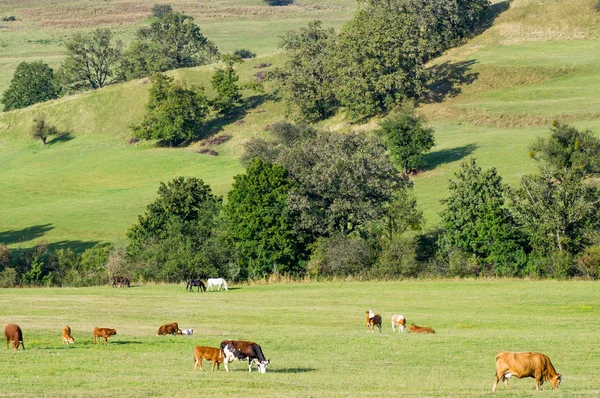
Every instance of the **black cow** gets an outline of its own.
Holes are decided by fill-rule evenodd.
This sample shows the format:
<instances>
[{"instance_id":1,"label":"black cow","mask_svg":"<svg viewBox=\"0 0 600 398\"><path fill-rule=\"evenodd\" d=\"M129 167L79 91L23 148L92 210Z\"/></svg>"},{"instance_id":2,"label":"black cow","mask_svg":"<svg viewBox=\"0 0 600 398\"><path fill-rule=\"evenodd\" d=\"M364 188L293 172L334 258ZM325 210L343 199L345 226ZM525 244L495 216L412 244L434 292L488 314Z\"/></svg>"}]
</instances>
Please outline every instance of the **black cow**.
<instances>
[{"instance_id":1,"label":"black cow","mask_svg":"<svg viewBox=\"0 0 600 398\"><path fill-rule=\"evenodd\" d=\"M202 291L206 292L206 287L204 283L200 280L199 279L197 280L189 280L187 283L186 288L186 292L189 288L190 293L192 291L194 286L198 287L198 293L202 288Z\"/></svg>"},{"instance_id":2,"label":"black cow","mask_svg":"<svg viewBox=\"0 0 600 398\"><path fill-rule=\"evenodd\" d=\"M229 372L228 363L232 362L235 359L240 360L248 360L249 368L250 373L252 370L252 364L255 362L260 373L265 373L270 360L266 360L263 354L261 347L257 343L246 341L241 341L225 340L221 342L220 348L223 352L225 358L224 363L226 371Z\"/></svg>"},{"instance_id":3,"label":"black cow","mask_svg":"<svg viewBox=\"0 0 600 398\"><path fill-rule=\"evenodd\" d=\"M112 286L113 287L130 287L130 282L128 278L124 276L114 276L111 278Z\"/></svg>"}]
</instances>

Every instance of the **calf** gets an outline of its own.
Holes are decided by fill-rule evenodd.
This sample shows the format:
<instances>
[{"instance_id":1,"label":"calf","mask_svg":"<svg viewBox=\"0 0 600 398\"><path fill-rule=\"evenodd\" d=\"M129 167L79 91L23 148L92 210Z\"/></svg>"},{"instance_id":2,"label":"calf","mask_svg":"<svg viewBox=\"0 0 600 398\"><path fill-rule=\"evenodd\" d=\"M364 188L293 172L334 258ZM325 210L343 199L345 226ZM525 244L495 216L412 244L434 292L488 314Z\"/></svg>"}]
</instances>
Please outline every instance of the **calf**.
<instances>
[{"instance_id":1,"label":"calf","mask_svg":"<svg viewBox=\"0 0 600 398\"><path fill-rule=\"evenodd\" d=\"M514 376L518 378L531 377L535 379L536 383L536 390L538 390L545 380L549 380L554 389L558 390L561 380L561 375L557 373L548 356L544 354L533 352L509 352L505 351L499 353L496 357L496 374L492 390L495 392L499 381L503 380L508 389L508 379Z\"/></svg>"},{"instance_id":2,"label":"calf","mask_svg":"<svg viewBox=\"0 0 600 398\"><path fill-rule=\"evenodd\" d=\"M99 339L103 338L104 340L104 344L107 344L107 339L112 336L117 334L117 333L116 329L105 328L101 328L95 327L94 330L93 335L94 343L96 343L96 338L100 338Z\"/></svg>"},{"instance_id":3,"label":"calf","mask_svg":"<svg viewBox=\"0 0 600 398\"><path fill-rule=\"evenodd\" d=\"M212 371L214 371L215 364L219 370L220 364L224 362L225 357L224 356L223 351L218 348L199 346L194 346L194 368L196 372L198 363L202 372L203 371L202 360L212 361Z\"/></svg>"},{"instance_id":4,"label":"calf","mask_svg":"<svg viewBox=\"0 0 600 398\"><path fill-rule=\"evenodd\" d=\"M246 341L241 341L225 340L221 342L220 348L223 352L225 360L224 361L225 368L227 372L229 371L228 367L228 363L232 362L234 359L241 360L248 360L249 368L250 373L252 370L252 364L256 363L260 373L265 373L270 360L266 360L263 354L261 347L257 343Z\"/></svg>"},{"instance_id":5,"label":"calf","mask_svg":"<svg viewBox=\"0 0 600 398\"><path fill-rule=\"evenodd\" d=\"M128 278L124 276L113 276L111 279L112 283L112 287L130 287L130 282Z\"/></svg>"},{"instance_id":6,"label":"calf","mask_svg":"<svg viewBox=\"0 0 600 398\"><path fill-rule=\"evenodd\" d=\"M371 310L367 311L366 312L366 319L367 331L371 330L370 331L374 334L374 327L377 326L379 330L380 334L381 333L382 325L382 317L378 314L376 314Z\"/></svg>"},{"instance_id":7,"label":"calf","mask_svg":"<svg viewBox=\"0 0 600 398\"><path fill-rule=\"evenodd\" d=\"M187 336L193 335L193 329L189 328L191 329L187 329L181 330L181 334L184 335L189 335Z\"/></svg>"},{"instance_id":8,"label":"calf","mask_svg":"<svg viewBox=\"0 0 600 398\"><path fill-rule=\"evenodd\" d=\"M409 327L410 330L415 333L435 333L435 332L432 328L428 327L421 327L414 324L411 324Z\"/></svg>"},{"instance_id":9,"label":"calf","mask_svg":"<svg viewBox=\"0 0 600 398\"><path fill-rule=\"evenodd\" d=\"M399 314L397 315L392 315L391 320L393 332L395 332L398 327L402 333L405 328L406 322L405 316Z\"/></svg>"},{"instance_id":10,"label":"calf","mask_svg":"<svg viewBox=\"0 0 600 398\"><path fill-rule=\"evenodd\" d=\"M65 342L68 346L70 343L74 343L74 338L70 335L71 331L70 327L67 325L63 328L62 333L62 335L63 345Z\"/></svg>"},{"instance_id":11,"label":"calf","mask_svg":"<svg viewBox=\"0 0 600 398\"><path fill-rule=\"evenodd\" d=\"M178 328L178 324L177 323L173 323L171 324L167 324L163 325L160 327L156 336L163 335L174 335L181 334L181 330Z\"/></svg>"},{"instance_id":12,"label":"calf","mask_svg":"<svg viewBox=\"0 0 600 398\"><path fill-rule=\"evenodd\" d=\"M10 340L12 343L13 349L16 351L21 344L22 349L25 350L23 340L23 335L21 330L19 326L15 324L8 324L5 329L6 345L7 350L8 346Z\"/></svg>"}]
</instances>

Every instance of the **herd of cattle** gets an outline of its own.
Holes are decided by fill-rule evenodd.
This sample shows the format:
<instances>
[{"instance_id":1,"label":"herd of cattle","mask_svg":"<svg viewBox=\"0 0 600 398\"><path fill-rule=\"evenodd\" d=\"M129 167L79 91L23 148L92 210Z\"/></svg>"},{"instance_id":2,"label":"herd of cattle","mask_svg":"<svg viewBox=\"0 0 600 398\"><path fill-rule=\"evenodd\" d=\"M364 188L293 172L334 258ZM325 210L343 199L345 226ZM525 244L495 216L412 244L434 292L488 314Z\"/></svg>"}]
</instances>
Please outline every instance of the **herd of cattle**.
<instances>
[{"instance_id":1,"label":"herd of cattle","mask_svg":"<svg viewBox=\"0 0 600 398\"><path fill-rule=\"evenodd\" d=\"M496 372L492 392L496 390L499 381L503 381L508 389L508 382L511 377L523 378L528 377L534 378L536 383L536 391L547 380L551 383L552 387L557 390L561 381L561 375L557 373L548 356L544 354L532 352L514 352L502 351L496 357ZM214 347L194 346L194 371L199 364L203 371L202 362L204 360L212 362L212 372L216 366L220 370L220 364L224 364L225 370L229 371L228 364L236 360L248 360L249 373L252 371L253 364L256 364L260 373L265 373L270 360L265 359L261 346L254 342L237 340L223 340L218 348ZM17 324L8 324L5 329L6 346L8 350L10 341L15 351L21 346L25 351L22 329ZM193 335L193 329L179 329L178 323L164 324L159 329L157 335ZM367 331L374 333L374 328L378 327L380 333L382 326L382 316L370 310L366 314ZM95 327L93 333L93 342L104 340L104 344L108 343L108 338L117 334L116 329ZM391 316L392 329L394 333L398 328L402 333L406 326L406 318L399 313ZM75 342L68 325L62 329L62 337L63 343L68 345ZM432 328L422 327L411 324L408 329L415 333L436 333ZM120 281L128 286L129 282L127 278L127 282ZM113 280L113 286L120 283ZM189 281L186 289L191 286Z\"/></svg>"}]
</instances>

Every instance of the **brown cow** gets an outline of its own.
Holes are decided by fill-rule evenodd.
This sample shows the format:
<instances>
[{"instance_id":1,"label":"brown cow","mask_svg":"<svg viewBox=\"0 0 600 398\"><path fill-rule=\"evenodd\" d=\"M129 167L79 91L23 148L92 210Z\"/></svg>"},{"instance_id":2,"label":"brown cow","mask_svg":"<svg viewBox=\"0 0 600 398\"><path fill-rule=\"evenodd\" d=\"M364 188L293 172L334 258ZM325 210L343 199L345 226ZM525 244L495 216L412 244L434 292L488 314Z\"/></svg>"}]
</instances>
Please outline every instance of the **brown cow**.
<instances>
[{"instance_id":1,"label":"brown cow","mask_svg":"<svg viewBox=\"0 0 600 398\"><path fill-rule=\"evenodd\" d=\"M173 323L171 324L167 324L163 325L160 327L156 336L163 335L172 335L181 334L181 330L178 327L178 323Z\"/></svg>"},{"instance_id":2,"label":"brown cow","mask_svg":"<svg viewBox=\"0 0 600 398\"><path fill-rule=\"evenodd\" d=\"M496 357L496 374L492 390L496 391L499 380L503 380L508 389L508 379L514 376L520 379L526 377L533 377L536 381L536 390L538 390L545 380L549 380L554 389L558 390L561 379L561 375L557 373L548 356L544 354L533 352L509 352L505 351L499 353Z\"/></svg>"},{"instance_id":3,"label":"brown cow","mask_svg":"<svg viewBox=\"0 0 600 398\"><path fill-rule=\"evenodd\" d=\"M376 314L371 310L368 311L366 311L366 321L367 331L371 330L370 331L374 334L374 327L377 326L381 334L382 324L382 317L378 314Z\"/></svg>"},{"instance_id":4,"label":"brown cow","mask_svg":"<svg viewBox=\"0 0 600 398\"><path fill-rule=\"evenodd\" d=\"M65 342L68 346L70 343L74 343L74 338L70 335L71 331L70 327L67 325L63 328L62 333L63 345Z\"/></svg>"},{"instance_id":5,"label":"brown cow","mask_svg":"<svg viewBox=\"0 0 600 398\"><path fill-rule=\"evenodd\" d=\"M202 372L203 371L202 360L212 361L212 372L216 364L218 369L220 369L220 364L224 362L224 356L223 352L218 348L199 346L194 346L194 368L196 372L198 363Z\"/></svg>"},{"instance_id":6,"label":"brown cow","mask_svg":"<svg viewBox=\"0 0 600 398\"><path fill-rule=\"evenodd\" d=\"M435 333L435 332L432 328L428 327L421 327L414 324L411 324L409 327L410 330L415 333Z\"/></svg>"},{"instance_id":7,"label":"brown cow","mask_svg":"<svg viewBox=\"0 0 600 398\"><path fill-rule=\"evenodd\" d=\"M23 340L23 335L21 330L19 326L15 324L8 324L5 329L6 344L6 348L8 348L9 341L12 341L13 349L16 351L21 344L23 350L25 350Z\"/></svg>"},{"instance_id":8,"label":"brown cow","mask_svg":"<svg viewBox=\"0 0 600 398\"><path fill-rule=\"evenodd\" d=\"M107 339L112 336L117 334L117 333L116 329L105 328L101 328L95 327L94 330L94 343L96 343L96 338L103 338L104 340L104 344L107 344Z\"/></svg>"}]
</instances>

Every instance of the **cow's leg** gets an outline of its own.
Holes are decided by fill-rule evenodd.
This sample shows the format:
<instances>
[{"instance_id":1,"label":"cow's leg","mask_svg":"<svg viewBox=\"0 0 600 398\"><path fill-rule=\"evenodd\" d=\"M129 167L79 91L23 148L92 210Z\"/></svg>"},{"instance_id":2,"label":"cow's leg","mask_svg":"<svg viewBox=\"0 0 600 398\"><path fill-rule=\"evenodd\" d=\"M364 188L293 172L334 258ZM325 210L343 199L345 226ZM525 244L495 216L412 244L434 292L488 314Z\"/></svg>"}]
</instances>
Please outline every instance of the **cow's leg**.
<instances>
[{"instance_id":1,"label":"cow's leg","mask_svg":"<svg viewBox=\"0 0 600 398\"><path fill-rule=\"evenodd\" d=\"M21 346L24 351L25 349L23 341L20 341Z\"/></svg>"},{"instance_id":2,"label":"cow's leg","mask_svg":"<svg viewBox=\"0 0 600 398\"><path fill-rule=\"evenodd\" d=\"M10 348L9 347L9 337L6 337L6 349Z\"/></svg>"},{"instance_id":3,"label":"cow's leg","mask_svg":"<svg viewBox=\"0 0 600 398\"><path fill-rule=\"evenodd\" d=\"M377 324L380 333L382 333L382 326L380 322L378 325Z\"/></svg>"},{"instance_id":4,"label":"cow's leg","mask_svg":"<svg viewBox=\"0 0 600 398\"><path fill-rule=\"evenodd\" d=\"M249 372L253 371L252 370L252 367L253 359L249 358L248 360L249 364Z\"/></svg>"},{"instance_id":5,"label":"cow's leg","mask_svg":"<svg viewBox=\"0 0 600 398\"><path fill-rule=\"evenodd\" d=\"M104 343L106 346L107 342L107 336L104 336Z\"/></svg>"},{"instance_id":6,"label":"cow's leg","mask_svg":"<svg viewBox=\"0 0 600 398\"><path fill-rule=\"evenodd\" d=\"M224 365L226 372L229 372L228 365L228 358L225 358L224 363Z\"/></svg>"},{"instance_id":7,"label":"cow's leg","mask_svg":"<svg viewBox=\"0 0 600 398\"><path fill-rule=\"evenodd\" d=\"M500 378L498 374L496 372L493 385L492 390L492 391L496 391L498 383L500 380Z\"/></svg>"},{"instance_id":8,"label":"cow's leg","mask_svg":"<svg viewBox=\"0 0 600 398\"><path fill-rule=\"evenodd\" d=\"M393 321L391 322L392 324L392 331L395 332L395 325Z\"/></svg>"}]
</instances>

